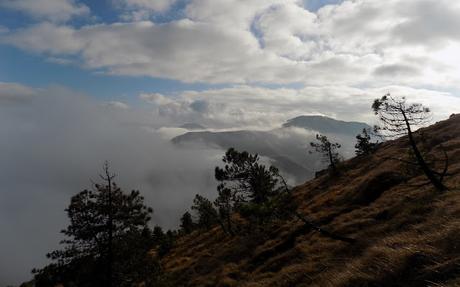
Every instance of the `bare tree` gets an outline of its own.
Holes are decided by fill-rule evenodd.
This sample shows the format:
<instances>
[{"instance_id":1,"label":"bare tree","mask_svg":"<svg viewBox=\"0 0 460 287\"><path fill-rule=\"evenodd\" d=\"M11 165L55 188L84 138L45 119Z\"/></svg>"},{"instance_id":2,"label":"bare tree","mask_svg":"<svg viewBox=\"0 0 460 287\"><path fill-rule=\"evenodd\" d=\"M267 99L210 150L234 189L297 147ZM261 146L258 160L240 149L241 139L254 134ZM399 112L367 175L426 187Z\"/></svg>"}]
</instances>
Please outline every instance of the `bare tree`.
<instances>
[{"instance_id":1,"label":"bare tree","mask_svg":"<svg viewBox=\"0 0 460 287\"><path fill-rule=\"evenodd\" d=\"M113 221L113 190L112 192L113 185L112 181L117 175L113 173L110 173L109 169L109 165L108 161L105 161L103 167L104 174L99 175L102 180L106 182L106 187L105 187L107 195L107 201L108 212L107 216L108 218L107 222L108 238L108 250L107 269L108 267L107 274L107 284L109 287L113 285L112 281L113 277L113 234L114 230Z\"/></svg>"},{"instance_id":2,"label":"bare tree","mask_svg":"<svg viewBox=\"0 0 460 287\"><path fill-rule=\"evenodd\" d=\"M336 163L337 164L339 160L339 153L336 151L342 146L338 143L331 143L327 137L328 136L318 134L317 133L316 138L319 142L310 142L310 146L314 148L316 152L320 153L323 157L324 162L328 162L330 167L334 173L338 170L337 169ZM309 151L310 155L314 151Z\"/></svg>"},{"instance_id":3,"label":"bare tree","mask_svg":"<svg viewBox=\"0 0 460 287\"><path fill-rule=\"evenodd\" d=\"M448 190L442 181L447 172L447 156L445 160L446 164L443 172L439 173L430 168L417 145L414 134L413 129L425 125L431 121L431 113L429 108L419 103L407 103L405 97L397 98L392 97L389 93L379 99L375 99L372 108L375 114L378 115L382 125L380 126L376 126L376 131L383 132L387 137L394 138L408 135L408 139L416 160L417 164L429 180L437 190L441 191Z\"/></svg>"}]
</instances>

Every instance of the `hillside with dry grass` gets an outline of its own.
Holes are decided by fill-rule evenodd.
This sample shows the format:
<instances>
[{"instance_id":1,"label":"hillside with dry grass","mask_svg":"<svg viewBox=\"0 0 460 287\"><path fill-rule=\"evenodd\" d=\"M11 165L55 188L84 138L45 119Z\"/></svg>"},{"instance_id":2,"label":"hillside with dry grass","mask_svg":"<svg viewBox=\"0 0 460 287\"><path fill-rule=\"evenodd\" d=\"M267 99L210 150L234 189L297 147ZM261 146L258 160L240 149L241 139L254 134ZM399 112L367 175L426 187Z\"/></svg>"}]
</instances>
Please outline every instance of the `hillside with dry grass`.
<instances>
[{"instance_id":1,"label":"hillside with dry grass","mask_svg":"<svg viewBox=\"0 0 460 287\"><path fill-rule=\"evenodd\" d=\"M269 232L261 234L241 234L233 237L224 235L218 226L206 232L195 231L191 234L180 238L173 249L162 261L163 268L174 286L424 286L460 286L460 115L453 115L447 120L417 131L418 136L423 135L425 149L429 156L442 157L442 148L447 152L449 159L449 176L444 180L450 191L440 193L431 186L422 173L395 158L405 159L409 156L407 138L382 143L372 155L354 158L342 163L339 175L333 176L326 174L295 188L293 192L301 213L317 224L329 231L355 239L356 243L348 243L331 239L307 227L300 221L292 220L284 222Z\"/></svg>"}]
</instances>

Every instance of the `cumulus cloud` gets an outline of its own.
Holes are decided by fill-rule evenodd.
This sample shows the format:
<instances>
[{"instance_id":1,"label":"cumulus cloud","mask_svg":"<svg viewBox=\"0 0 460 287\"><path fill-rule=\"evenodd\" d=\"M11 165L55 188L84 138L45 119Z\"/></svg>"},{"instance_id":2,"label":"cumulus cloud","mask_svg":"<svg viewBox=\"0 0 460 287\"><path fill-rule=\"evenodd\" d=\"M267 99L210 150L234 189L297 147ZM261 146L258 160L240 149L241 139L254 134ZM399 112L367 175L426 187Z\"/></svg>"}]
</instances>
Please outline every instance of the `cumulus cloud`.
<instances>
[{"instance_id":1,"label":"cumulus cloud","mask_svg":"<svg viewBox=\"0 0 460 287\"><path fill-rule=\"evenodd\" d=\"M202 0L192 0L185 9L187 17L193 21L207 23L224 28L224 29L249 30L253 22L257 20L257 16L266 12L278 5L286 5L297 4L300 2L296 0L253 0L249 1L229 0L224 1Z\"/></svg>"},{"instance_id":2,"label":"cumulus cloud","mask_svg":"<svg viewBox=\"0 0 460 287\"><path fill-rule=\"evenodd\" d=\"M73 0L0 0L0 7L7 9L15 10L33 17L40 20L48 20L56 22L61 22L69 20L74 17L81 16L88 16L91 10L85 5Z\"/></svg>"},{"instance_id":3,"label":"cumulus cloud","mask_svg":"<svg viewBox=\"0 0 460 287\"><path fill-rule=\"evenodd\" d=\"M325 6L315 12L308 11L300 1L259 0L243 1L225 1L193 0L188 2L183 12L184 18L160 24L132 19L130 23L88 25L78 28L47 23L11 31L0 37L1 41L29 51L57 56L80 56L84 67L121 75L147 76L174 79L186 82L229 83L301 83L308 85L373 85L377 83L448 88L457 87L460 75L451 71L460 71L460 61L446 61L460 45L460 37L456 28L460 13L459 4L444 0L402 1L398 0L384 1L356 0ZM126 1L125 6L155 9L154 5L168 7L172 1Z\"/></svg>"},{"instance_id":4,"label":"cumulus cloud","mask_svg":"<svg viewBox=\"0 0 460 287\"><path fill-rule=\"evenodd\" d=\"M174 102L173 100L159 93L150 93L152 94L145 93L141 93L139 97L143 100L156 105L166 105Z\"/></svg>"},{"instance_id":5,"label":"cumulus cloud","mask_svg":"<svg viewBox=\"0 0 460 287\"><path fill-rule=\"evenodd\" d=\"M460 32L457 28L460 24L460 3L445 0L435 1L421 0L423 1L406 1L399 6L400 14L409 14L411 17L400 23L395 27L393 34L402 42L409 45L416 44L424 46L429 45L440 48L450 41L456 41L460 40Z\"/></svg>"},{"instance_id":6,"label":"cumulus cloud","mask_svg":"<svg viewBox=\"0 0 460 287\"><path fill-rule=\"evenodd\" d=\"M36 53L44 53L54 55L68 55L78 53L84 46L84 42L80 41L75 35L76 31L72 27L66 26L58 26L49 22L45 22L28 28L17 30L16 33L8 35L6 38L2 38L1 41L5 43L14 43L17 47L35 52Z\"/></svg>"}]
</instances>

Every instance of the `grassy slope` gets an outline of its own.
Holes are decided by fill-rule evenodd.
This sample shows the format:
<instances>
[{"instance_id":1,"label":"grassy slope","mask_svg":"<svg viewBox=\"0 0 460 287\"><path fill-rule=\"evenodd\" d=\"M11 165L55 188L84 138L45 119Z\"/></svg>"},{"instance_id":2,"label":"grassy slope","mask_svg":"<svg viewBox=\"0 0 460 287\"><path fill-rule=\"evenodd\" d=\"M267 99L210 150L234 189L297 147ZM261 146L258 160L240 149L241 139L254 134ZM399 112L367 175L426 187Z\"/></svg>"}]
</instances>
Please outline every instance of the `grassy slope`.
<instances>
[{"instance_id":1,"label":"grassy slope","mask_svg":"<svg viewBox=\"0 0 460 287\"><path fill-rule=\"evenodd\" d=\"M349 160L343 164L341 175L332 179L325 175L295 188L295 195L300 205L300 211L327 229L358 239L357 243L352 245L326 238L316 232L303 230L301 222L295 221L286 222L266 236L237 236L233 238L224 236L218 227L206 233L196 232L180 239L176 247L163 261L166 271L171 273L175 286L460 286L460 115L454 115L450 119L421 130L432 148L431 153L439 155L439 143L443 145L449 154L450 164L449 171L452 175L445 180L450 191L443 194L436 192L426 181L422 174L406 176L403 163L385 158L390 157L404 157L407 153L407 140L403 138L383 144L374 155Z\"/></svg>"}]
</instances>

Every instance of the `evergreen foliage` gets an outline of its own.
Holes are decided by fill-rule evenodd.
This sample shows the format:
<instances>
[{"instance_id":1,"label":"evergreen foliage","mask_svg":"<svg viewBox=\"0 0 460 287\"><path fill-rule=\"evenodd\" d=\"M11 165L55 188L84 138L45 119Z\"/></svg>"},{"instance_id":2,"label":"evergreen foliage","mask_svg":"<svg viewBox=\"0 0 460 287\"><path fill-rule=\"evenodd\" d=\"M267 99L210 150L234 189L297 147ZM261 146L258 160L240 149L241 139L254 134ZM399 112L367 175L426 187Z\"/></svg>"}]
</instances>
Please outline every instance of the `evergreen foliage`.
<instances>
[{"instance_id":1,"label":"evergreen foliage","mask_svg":"<svg viewBox=\"0 0 460 287\"><path fill-rule=\"evenodd\" d=\"M173 231L169 230L167 232L163 234L157 243L157 251L159 256L162 257L169 253L173 246L177 237L177 233Z\"/></svg>"},{"instance_id":2,"label":"evergreen foliage","mask_svg":"<svg viewBox=\"0 0 460 287\"><path fill-rule=\"evenodd\" d=\"M187 210L182 216L180 220L181 222L180 226L182 231L186 234L188 234L192 232L194 230L195 226L194 222L193 221L192 215Z\"/></svg>"},{"instance_id":3,"label":"evergreen foliage","mask_svg":"<svg viewBox=\"0 0 460 287\"><path fill-rule=\"evenodd\" d=\"M371 134L370 130L366 129L363 129L361 133L356 136L357 142L355 145L355 152L357 156L366 155L370 154L374 151L377 146L378 143L371 142Z\"/></svg>"},{"instance_id":4,"label":"evergreen foliage","mask_svg":"<svg viewBox=\"0 0 460 287\"><path fill-rule=\"evenodd\" d=\"M215 172L215 177L219 182L218 189L218 196L214 204L217 207L219 218L225 231L230 234L234 234L234 227L232 221L232 213L237 212L253 226L259 228L279 217L284 212L281 212L281 203L287 202L283 199L291 194L286 192L285 180L281 177L277 168L273 166L267 167L259 162L259 158L257 154L253 155L245 151L239 152L232 148L230 148L223 157L224 167L216 167Z\"/></svg>"},{"instance_id":5,"label":"evergreen foliage","mask_svg":"<svg viewBox=\"0 0 460 287\"><path fill-rule=\"evenodd\" d=\"M197 194L193 200L193 204L191 208L196 214L198 218L197 227L206 230L210 229L214 225L218 223L218 212L214 207L212 202L208 199L198 194Z\"/></svg>"},{"instance_id":6,"label":"evergreen foliage","mask_svg":"<svg viewBox=\"0 0 460 287\"><path fill-rule=\"evenodd\" d=\"M94 189L83 191L72 197L70 205L66 210L71 224L61 232L67 237L62 242L64 249L54 251L46 255L54 262L42 269L33 271L35 275L36 286L53 286L59 283L69 286L131 286L142 283L146 286L152 286L155 276L159 271L159 266L155 259L147 254L153 245L151 233L147 225L150 219L152 209L144 205L143 198L138 191L124 192L113 181L115 175L110 173L107 162L104 167L104 174L100 176L104 183L94 185Z\"/></svg>"}]
</instances>

